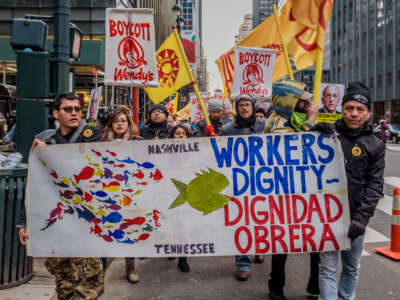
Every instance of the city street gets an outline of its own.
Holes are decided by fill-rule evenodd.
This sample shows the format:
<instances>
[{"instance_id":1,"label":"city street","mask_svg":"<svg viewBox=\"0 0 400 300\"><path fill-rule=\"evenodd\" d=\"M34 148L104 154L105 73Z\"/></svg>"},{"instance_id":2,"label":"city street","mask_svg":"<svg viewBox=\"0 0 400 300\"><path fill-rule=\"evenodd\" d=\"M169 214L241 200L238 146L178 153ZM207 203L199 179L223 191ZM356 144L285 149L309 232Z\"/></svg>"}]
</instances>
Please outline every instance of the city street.
<instances>
[{"instance_id":1,"label":"city street","mask_svg":"<svg viewBox=\"0 0 400 300\"><path fill-rule=\"evenodd\" d=\"M132 286L125 278L125 267L123 259L116 259L111 265L106 273L105 293L100 297L100 300L167 299L269 299L266 283L270 265L270 258L268 255L264 264L253 264L251 272L251 276L247 282L238 282L234 277L235 266L233 257L188 258L189 263L192 269L190 273L182 274L176 265L178 260L171 261L165 259L137 259L137 269L140 276L140 282ZM400 271L399 262L395 262L375 253L374 247L388 244L390 236L390 228L392 204L392 199L391 195L394 185L400 186L400 144L388 144L386 158L385 187L385 197L381 200L368 228L365 247L361 263L361 272L357 295L357 299L399 300L400 296ZM39 262L35 264L35 276L29 283L16 288L0 291L0 300L49 300L54 294L54 281ZM288 260L286 272L287 280L285 291L289 300L311 299L304 294L308 277L308 255L292 255Z\"/></svg>"}]
</instances>

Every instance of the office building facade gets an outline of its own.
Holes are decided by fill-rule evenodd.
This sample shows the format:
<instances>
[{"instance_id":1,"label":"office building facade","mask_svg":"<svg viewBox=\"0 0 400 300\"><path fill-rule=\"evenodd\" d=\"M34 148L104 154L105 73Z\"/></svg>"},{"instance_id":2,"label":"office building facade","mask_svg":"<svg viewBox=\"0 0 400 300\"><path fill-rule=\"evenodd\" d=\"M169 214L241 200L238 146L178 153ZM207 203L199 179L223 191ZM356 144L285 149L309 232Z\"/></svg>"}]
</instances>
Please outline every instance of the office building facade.
<instances>
[{"instance_id":1,"label":"office building facade","mask_svg":"<svg viewBox=\"0 0 400 300\"><path fill-rule=\"evenodd\" d=\"M400 1L388 0L336 0L334 6L331 24L331 59L332 80L345 84L355 80L363 81L371 90L373 101L373 121L378 121L384 117L388 117L391 123L400 123L400 14Z\"/></svg>"},{"instance_id":2,"label":"office building facade","mask_svg":"<svg viewBox=\"0 0 400 300\"><path fill-rule=\"evenodd\" d=\"M253 16L252 23L252 27L255 28L267 18L271 15L273 14L273 5L275 2L275 0L253 0L253 4L252 15Z\"/></svg>"}]
</instances>

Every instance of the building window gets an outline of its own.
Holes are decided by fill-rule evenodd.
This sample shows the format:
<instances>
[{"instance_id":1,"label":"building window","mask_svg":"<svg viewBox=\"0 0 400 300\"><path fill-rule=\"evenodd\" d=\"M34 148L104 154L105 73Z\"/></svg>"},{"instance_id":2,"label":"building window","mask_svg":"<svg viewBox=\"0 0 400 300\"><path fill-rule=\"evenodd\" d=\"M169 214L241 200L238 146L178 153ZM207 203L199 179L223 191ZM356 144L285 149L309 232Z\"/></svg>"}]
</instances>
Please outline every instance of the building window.
<instances>
[{"instance_id":1,"label":"building window","mask_svg":"<svg viewBox=\"0 0 400 300\"><path fill-rule=\"evenodd\" d=\"M377 83L377 87L382 87L383 85L382 75L378 75Z\"/></svg>"},{"instance_id":2,"label":"building window","mask_svg":"<svg viewBox=\"0 0 400 300\"><path fill-rule=\"evenodd\" d=\"M369 88L373 89L374 87L374 79L375 78L371 77L369 79Z\"/></svg>"},{"instance_id":3,"label":"building window","mask_svg":"<svg viewBox=\"0 0 400 300\"><path fill-rule=\"evenodd\" d=\"M393 82L392 82L393 80L393 76L392 72L388 72L387 75L387 84L390 88L391 87Z\"/></svg>"}]
</instances>

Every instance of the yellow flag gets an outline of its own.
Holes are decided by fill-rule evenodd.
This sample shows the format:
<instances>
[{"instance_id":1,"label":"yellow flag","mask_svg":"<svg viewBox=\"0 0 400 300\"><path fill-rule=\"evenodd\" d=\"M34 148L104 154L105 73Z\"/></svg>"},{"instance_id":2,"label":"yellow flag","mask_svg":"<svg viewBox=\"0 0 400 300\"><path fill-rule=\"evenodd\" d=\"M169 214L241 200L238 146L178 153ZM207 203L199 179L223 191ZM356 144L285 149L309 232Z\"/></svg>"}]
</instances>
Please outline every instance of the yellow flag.
<instances>
[{"instance_id":1,"label":"yellow flag","mask_svg":"<svg viewBox=\"0 0 400 300\"><path fill-rule=\"evenodd\" d=\"M316 58L316 52L317 48L324 50L325 38L325 32L331 16L333 5L333 0L304 0L300 1L292 0L287 0L282 9L280 19L284 42L287 47L289 54L292 58L296 66L296 69L301 70L309 67L315 64Z\"/></svg>"},{"instance_id":2,"label":"yellow flag","mask_svg":"<svg viewBox=\"0 0 400 300\"><path fill-rule=\"evenodd\" d=\"M156 104L161 102L171 95L177 90L193 81L191 72L185 65L186 56L182 49L178 43L180 42L173 32L163 43L156 53L159 82L159 87L155 88L144 88L152 102Z\"/></svg>"},{"instance_id":3,"label":"yellow flag","mask_svg":"<svg viewBox=\"0 0 400 300\"><path fill-rule=\"evenodd\" d=\"M325 31L331 15L333 4L333 0L286 0L283 5L280 17L280 28L284 43L288 49L289 55L293 58L297 70L301 70L309 67L315 64L317 47L323 50L325 38ZM273 75L273 81L288 75L283 49L280 39L276 22L273 15L271 15L245 38L236 45L240 46L277 49L277 58ZM234 52L232 48L229 51L222 55L215 61L217 65L223 81L224 86L230 94L233 81L234 67Z\"/></svg>"},{"instance_id":4,"label":"yellow flag","mask_svg":"<svg viewBox=\"0 0 400 300\"><path fill-rule=\"evenodd\" d=\"M276 80L288 74L283 53L283 48L281 43L276 23L273 14L257 27L246 37L237 44L237 46L261 48L277 49L277 57L274 69L273 80ZM234 70L234 52L233 48L219 57L215 62L217 65L223 81L224 87L230 95L233 80Z\"/></svg>"}]
</instances>

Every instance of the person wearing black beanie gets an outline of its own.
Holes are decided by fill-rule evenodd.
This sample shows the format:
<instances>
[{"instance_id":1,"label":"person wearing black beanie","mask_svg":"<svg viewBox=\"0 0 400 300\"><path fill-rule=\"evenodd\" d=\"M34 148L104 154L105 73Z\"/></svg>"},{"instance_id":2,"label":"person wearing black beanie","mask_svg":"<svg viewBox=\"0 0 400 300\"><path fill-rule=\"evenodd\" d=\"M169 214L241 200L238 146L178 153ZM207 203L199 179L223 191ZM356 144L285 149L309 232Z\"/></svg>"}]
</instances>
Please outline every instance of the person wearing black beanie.
<instances>
[{"instance_id":1,"label":"person wearing black beanie","mask_svg":"<svg viewBox=\"0 0 400 300\"><path fill-rule=\"evenodd\" d=\"M342 106L348 101L353 100L361 103L367 106L369 111L371 110L371 97L369 89L364 83L357 81L349 83L346 89L345 94L342 101Z\"/></svg>"},{"instance_id":2,"label":"person wearing black beanie","mask_svg":"<svg viewBox=\"0 0 400 300\"><path fill-rule=\"evenodd\" d=\"M171 127L168 123L167 119L169 114L165 105L158 104L151 107L149 112L150 116L149 115L149 120L144 126L140 133L141 137L148 140L153 139L161 139L168 138Z\"/></svg>"},{"instance_id":3,"label":"person wearing black beanie","mask_svg":"<svg viewBox=\"0 0 400 300\"><path fill-rule=\"evenodd\" d=\"M369 89L361 82L352 82L348 85L342 101L342 119L337 120L334 125L330 127L325 123L324 129L331 128L331 133L336 132L341 143L343 152L348 185L348 197L350 212L350 224L347 234L351 242L351 250L324 252L320 252L319 279L320 294L318 300L338 299L338 294L340 299L354 299L356 291L365 234L369 219L373 216L378 202L383 196L383 179L385 164L385 150L383 142L373 134L372 127L369 123L371 103L371 95ZM337 277L337 266L340 255L343 267L338 290ZM315 126L320 126L324 123L320 123Z\"/></svg>"}]
</instances>

